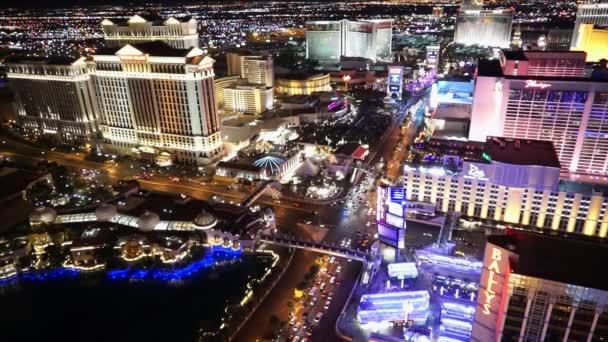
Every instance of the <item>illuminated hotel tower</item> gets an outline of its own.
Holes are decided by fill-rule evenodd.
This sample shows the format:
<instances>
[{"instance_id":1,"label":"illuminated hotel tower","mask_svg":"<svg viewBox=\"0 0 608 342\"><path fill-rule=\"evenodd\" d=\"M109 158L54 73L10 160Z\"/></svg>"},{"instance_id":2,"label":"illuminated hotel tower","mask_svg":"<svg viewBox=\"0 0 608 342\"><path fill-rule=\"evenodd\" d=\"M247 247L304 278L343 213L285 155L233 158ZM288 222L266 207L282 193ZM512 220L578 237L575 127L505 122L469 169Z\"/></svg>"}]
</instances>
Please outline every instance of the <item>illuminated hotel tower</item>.
<instances>
[{"instance_id":1,"label":"illuminated hotel tower","mask_svg":"<svg viewBox=\"0 0 608 342\"><path fill-rule=\"evenodd\" d=\"M369 58L374 61L392 61L392 56L391 52L392 46L392 19L375 19L377 20L355 21L344 20L334 21L314 21L306 22L306 41L307 45L306 54L306 58L322 61L329 61L334 62L339 61L341 56Z\"/></svg>"},{"instance_id":2,"label":"illuminated hotel tower","mask_svg":"<svg viewBox=\"0 0 608 342\"><path fill-rule=\"evenodd\" d=\"M608 0L602 0L598 1L579 1L576 17L575 24L571 41L571 48L580 45L579 41L580 35L579 33L581 24L587 24L608 25Z\"/></svg>"},{"instance_id":3,"label":"illuminated hotel tower","mask_svg":"<svg viewBox=\"0 0 608 342\"><path fill-rule=\"evenodd\" d=\"M62 139L83 141L95 138L98 130L98 111L94 95L94 91L90 76L87 72L87 66L83 57L77 59L61 57L42 58L36 57L10 56L5 61L7 68L7 76L14 93L19 123L27 131L36 134L56 135Z\"/></svg>"},{"instance_id":4,"label":"illuminated hotel tower","mask_svg":"<svg viewBox=\"0 0 608 342\"><path fill-rule=\"evenodd\" d=\"M121 154L137 154L141 156L170 155L172 159L189 163L204 164L221 153L220 125L215 100L213 60L204 54L199 48L181 49L172 49L163 42L150 42L102 50L92 57L89 68L95 83L102 122L100 126L106 148Z\"/></svg>"},{"instance_id":5,"label":"illuminated hotel tower","mask_svg":"<svg viewBox=\"0 0 608 342\"><path fill-rule=\"evenodd\" d=\"M502 68L499 61L480 60L475 85L469 140L478 141L485 141L488 135L502 136L519 139L539 139L552 141L554 145L564 172L602 176L608 175L608 97L608 84L599 77L586 77L584 73L586 53L582 52L573 52L528 51L510 53Z\"/></svg>"},{"instance_id":6,"label":"illuminated hotel tower","mask_svg":"<svg viewBox=\"0 0 608 342\"><path fill-rule=\"evenodd\" d=\"M506 48L510 46L513 17L513 10L490 10L466 9L460 11L456 20L456 27L454 37L454 42L466 45L476 45Z\"/></svg>"},{"instance_id":7,"label":"illuminated hotel tower","mask_svg":"<svg viewBox=\"0 0 608 342\"><path fill-rule=\"evenodd\" d=\"M603 271L608 251L607 243L596 239L559 234L545 234L513 230L504 235L489 236L486 243L484 260L479 291L470 341L476 342L499 341L604 341L608 335L608 288Z\"/></svg>"},{"instance_id":8,"label":"illuminated hotel tower","mask_svg":"<svg viewBox=\"0 0 608 342\"><path fill-rule=\"evenodd\" d=\"M483 0L462 0L461 3L461 10L480 10L483 8L484 2Z\"/></svg>"},{"instance_id":9,"label":"illuminated hotel tower","mask_svg":"<svg viewBox=\"0 0 608 342\"><path fill-rule=\"evenodd\" d=\"M108 47L121 47L126 44L139 43L153 41L162 41L174 48L183 49L194 47L198 47L197 21L192 18L177 18L171 17L165 20L148 20L139 15L134 15L125 22L121 21L106 19L101 23L104 34L105 42Z\"/></svg>"}]
</instances>

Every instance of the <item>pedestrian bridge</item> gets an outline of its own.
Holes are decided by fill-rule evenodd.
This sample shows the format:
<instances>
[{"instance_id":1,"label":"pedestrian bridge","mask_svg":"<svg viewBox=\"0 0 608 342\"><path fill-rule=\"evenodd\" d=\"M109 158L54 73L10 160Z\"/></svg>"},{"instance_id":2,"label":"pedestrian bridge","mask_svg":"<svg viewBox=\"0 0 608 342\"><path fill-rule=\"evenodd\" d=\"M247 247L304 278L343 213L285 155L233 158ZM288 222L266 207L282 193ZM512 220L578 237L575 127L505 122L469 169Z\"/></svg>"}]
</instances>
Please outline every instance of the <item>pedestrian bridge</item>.
<instances>
[{"instance_id":1,"label":"pedestrian bridge","mask_svg":"<svg viewBox=\"0 0 608 342\"><path fill-rule=\"evenodd\" d=\"M245 208L249 207L262 195L267 192L276 197L280 197L282 195L278 189L281 185L275 180L267 180L259 185L253 193L248 196L241 202L241 206Z\"/></svg>"},{"instance_id":2,"label":"pedestrian bridge","mask_svg":"<svg viewBox=\"0 0 608 342\"><path fill-rule=\"evenodd\" d=\"M262 234L258 236L258 241L280 246L297 248L325 254L349 259L361 261L365 263L371 258L371 254L366 252L324 243L318 243L310 240L294 238L290 236Z\"/></svg>"}]
</instances>

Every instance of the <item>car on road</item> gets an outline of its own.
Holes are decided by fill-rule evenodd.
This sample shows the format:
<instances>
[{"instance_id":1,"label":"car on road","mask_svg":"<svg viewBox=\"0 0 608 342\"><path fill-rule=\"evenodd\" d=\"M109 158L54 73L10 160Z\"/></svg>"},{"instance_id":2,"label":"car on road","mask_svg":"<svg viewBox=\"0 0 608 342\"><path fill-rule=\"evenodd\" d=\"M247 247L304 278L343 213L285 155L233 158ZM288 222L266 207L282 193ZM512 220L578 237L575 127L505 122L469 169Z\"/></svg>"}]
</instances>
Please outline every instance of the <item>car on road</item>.
<instances>
[{"instance_id":1,"label":"car on road","mask_svg":"<svg viewBox=\"0 0 608 342\"><path fill-rule=\"evenodd\" d=\"M300 328L301 323L300 325L300 323L296 323L295 325L294 323L293 330L295 332L297 332Z\"/></svg>"},{"instance_id":2,"label":"car on road","mask_svg":"<svg viewBox=\"0 0 608 342\"><path fill-rule=\"evenodd\" d=\"M314 299L313 297L309 303L310 306L314 306L316 303L317 302L317 298L315 296Z\"/></svg>"},{"instance_id":3,"label":"car on road","mask_svg":"<svg viewBox=\"0 0 608 342\"><path fill-rule=\"evenodd\" d=\"M329 284L334 284L336 280L336 278L335 277L331 277L329 282L331 283Z\"/></svg>"},{"instance_id":4,"label":"car on road","mask_svg":"<svg viewBox=\"0 0 608 342\"><path fill-rule=\"evenodd\" d=\"M331 303L330 299L329 301L328 299L325 303L324 308L326 310L328 309Z\"/></svg>"},{"instance_id":5,"label":"car on road","mask_svg":"<svg viewBox=\"0 0 608 342\"><path fill-rule=\"evenodd\" d=\"M315 322L318 323L319 323L322 318L323 314L322 312L319 312L314 319Z\"/></svg>"},{"instance_id":6,"label":"car on road","mask_svg":"<svg viewBox=\"0 0 608 342\"><path fill-rule=\"evenodd\" d=\"M289 324L292 325L293 325L297 322L297 318L295 317L294 317L290 320Z\"/></svg>"}]
</instances>

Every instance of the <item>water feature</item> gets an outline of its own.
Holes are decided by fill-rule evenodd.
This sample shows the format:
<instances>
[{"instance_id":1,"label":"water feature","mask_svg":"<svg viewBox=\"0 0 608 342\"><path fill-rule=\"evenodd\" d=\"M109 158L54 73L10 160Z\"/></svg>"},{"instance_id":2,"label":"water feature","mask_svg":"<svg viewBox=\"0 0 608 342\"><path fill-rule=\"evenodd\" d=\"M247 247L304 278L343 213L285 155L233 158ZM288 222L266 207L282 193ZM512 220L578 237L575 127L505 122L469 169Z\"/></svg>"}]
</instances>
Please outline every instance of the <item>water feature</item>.
<instances>
[{"instance_id":1,"label":"water feature","mask_svg":"<svg viewBox=\"0 0 608 342\"><path fill-rule=\"evenodd\" d=\"M242 255L225 251L211 254L185 265L171 269L118 269L90 274L85 274L65 269L30 273L20 276L18 280L0 284L0 307L2 311L0 340L5 341L174 341L195 341L201 326L219 326L228 303L237 303L242 298L248 281L263 274L271 262L271 258L259 255Z\"/></svg>"}]
</instances>

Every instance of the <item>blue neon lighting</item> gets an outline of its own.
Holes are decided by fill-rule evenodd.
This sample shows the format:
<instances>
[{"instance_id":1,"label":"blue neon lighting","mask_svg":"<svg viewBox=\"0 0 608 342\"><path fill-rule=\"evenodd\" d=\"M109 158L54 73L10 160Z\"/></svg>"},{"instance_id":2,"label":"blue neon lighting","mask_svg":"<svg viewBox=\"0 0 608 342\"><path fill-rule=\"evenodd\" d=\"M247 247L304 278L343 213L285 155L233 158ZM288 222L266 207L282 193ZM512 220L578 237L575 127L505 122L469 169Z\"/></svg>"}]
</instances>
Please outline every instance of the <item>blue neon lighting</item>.
<instances>
[{"instance_id":1,"label":"blue neon lighting","mask_svg":"<svg viewBox=\"0 0 608 342\"><path fill-rule=\"evenodd\" d=\"M391 202L396 203L404 203L405 199L405 189L400 187L391 187L390 190L390 196Z\"/></svg>"},{"instance_id":2,"label":"blue neon lighting","mask_svg":"<svg viewBox=\"0 0 608 342\"><path fill-rule=\"evenodd\" d=\"M229 261L239 259L242 255L242 251L220 246L215 246L212 253L208 253L201 259L194 261L183 267L172 269L148 269L128 268L111 270L106 273L109 279L116 280L160 280L165 281L182 280L213 266L223 261ZM80 275L80 271L73 269L61 267L50 270L25 272L5 279L0 280L0 286L6 285L20 279L28 281L42 281L56 279L75 278Z\"/></svg>"},{"instance_id":3,"label":"blue neon lighting","mask_svg":"<svg viewBox=\"0 0 608 342\"><path fill-rule=\"evenodd\" d=\"M242 255L242 251L236 251L231 249L216 246L213 253L205 255L204 257L181 268L171 269L146 269L128 268L109 271L107 275L110 279L117 280L156 280L167 281L182 280L202 271L203 270L215 265L221 261L227 261L237 259Z\"/></svg>"}]
</instances>

